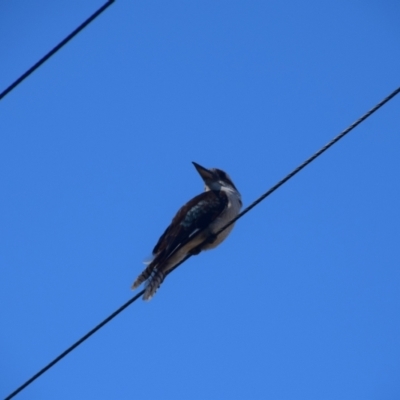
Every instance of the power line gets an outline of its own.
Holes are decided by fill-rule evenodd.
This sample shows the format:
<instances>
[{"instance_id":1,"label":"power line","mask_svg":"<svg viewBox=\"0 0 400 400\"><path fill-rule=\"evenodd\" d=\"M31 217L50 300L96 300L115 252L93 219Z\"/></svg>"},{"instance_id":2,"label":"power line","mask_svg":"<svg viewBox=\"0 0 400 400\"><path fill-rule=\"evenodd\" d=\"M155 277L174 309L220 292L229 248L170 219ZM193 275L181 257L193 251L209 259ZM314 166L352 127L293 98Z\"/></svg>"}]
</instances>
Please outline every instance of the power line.
<instances>
[{"instance_id":1,"label":"power line","mask_svg":"<svg viewBox=\"0 0 400 400\"><path fill-rule=\"evenodd\" d=\"M95 12L80 25L64 39L44 56L23 74L3 91L0 94L0 100L2 99L18 85L38 68L53 55L74 37L81 31L91 22L110 6L116 0L109 0Z\"/></svg>"},{"instance_id":2,"label":"power line","mask_svg":"<svg viewBox=\"0 0 400 400\"><path fill-rule=\"evenodd\" d=\"M239 214L216 233L218 235L232 224L238 220L290 179L332 146L336 143L357 126L369 117L400 92L400 87L399 87L346 129L338 135L327 144L291 172L271 188L252 203ZM12 398L58 362L101 328L109 322L144 294L144 290L142 290L94 328L57 357L8 396L4 400L8 400ZM189 255L173 268L168 274L170 273L192 256Z\"/></svg>"},{"instance_id":3,"label":"power line","mask_svg":"<svg viewBox=\"0 0 400 400\"><path fill-rule=\"evenodd\" d=\"M296 168L290 173L245 209L233 219L216 234L218 234L224 230L248 212L262 201L271 194L295 175L341 139L352 130L360 124L374 113L380 108L394 97L400 92L400 87L399 87L370 110L357 120L328 143L313 155Z\"/></svg>"},{"instance_id":4,"label":"power line","mask_svg":"<svg viewBox=\"0 0 400 400\"><path fill-rule=\"evenodd\" d=\"M34 375L22 385L4 399L8 400L12 398L20 392L35 380L63 358L96 332L120 313L126 308L140 297L145 292L142 290L108 317L99 324L80 339L62 353L51 362L38 372Z\"/></svg>"}]
</instances>

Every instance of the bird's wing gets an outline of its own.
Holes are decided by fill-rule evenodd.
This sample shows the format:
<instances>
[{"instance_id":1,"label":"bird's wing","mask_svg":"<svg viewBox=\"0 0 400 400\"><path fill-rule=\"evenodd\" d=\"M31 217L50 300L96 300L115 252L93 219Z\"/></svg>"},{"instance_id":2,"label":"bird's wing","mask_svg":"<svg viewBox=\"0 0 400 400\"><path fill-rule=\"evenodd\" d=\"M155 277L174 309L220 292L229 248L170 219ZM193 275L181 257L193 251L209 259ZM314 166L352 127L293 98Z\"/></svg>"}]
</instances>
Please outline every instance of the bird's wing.
<instances>
[{"instance_id":1,"label":"bird's wing","mask_svg":"<svg viewBox=\"0 0 400 400\"><path fill-rule=\"evenodd\" d=\"M228 197L225 192L219 191L220 192L208 191L202 193L195 197L179 210L168 227L160 238L153 250L153 254L159 259L166 259L186 244L192 237L208 227L224 210L228 204Z\"/></svg>"}]
</instances>

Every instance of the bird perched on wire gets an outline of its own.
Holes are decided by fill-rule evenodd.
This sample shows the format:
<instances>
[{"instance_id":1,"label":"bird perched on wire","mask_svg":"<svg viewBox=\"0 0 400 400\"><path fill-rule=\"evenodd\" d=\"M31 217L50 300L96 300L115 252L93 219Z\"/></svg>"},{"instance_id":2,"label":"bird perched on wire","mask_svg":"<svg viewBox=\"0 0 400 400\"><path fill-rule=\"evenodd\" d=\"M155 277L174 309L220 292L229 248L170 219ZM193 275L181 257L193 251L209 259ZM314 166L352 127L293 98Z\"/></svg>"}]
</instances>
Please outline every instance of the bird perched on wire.
<instances>
[{"instance_id":1,"label":"bird perched on wire","mask_svg":"<svg viewBox=\"0 0 400 400\"><path fill-rule=\"evenodd\" d=\"M241 195L226 172L216 168L207 169L194 162L192 162L205 183L205 191L196 196L183 206L179 210L168 227L159 239L152 252L153 258L131 286L133 290L145 282L144 300L150 300L157 290L169 272L187 256L199 254L201 251L215 248L228 236L233 227L233 224L217 235L215 234L238 214L242 205Z\"/></svg>"}]
</instances>

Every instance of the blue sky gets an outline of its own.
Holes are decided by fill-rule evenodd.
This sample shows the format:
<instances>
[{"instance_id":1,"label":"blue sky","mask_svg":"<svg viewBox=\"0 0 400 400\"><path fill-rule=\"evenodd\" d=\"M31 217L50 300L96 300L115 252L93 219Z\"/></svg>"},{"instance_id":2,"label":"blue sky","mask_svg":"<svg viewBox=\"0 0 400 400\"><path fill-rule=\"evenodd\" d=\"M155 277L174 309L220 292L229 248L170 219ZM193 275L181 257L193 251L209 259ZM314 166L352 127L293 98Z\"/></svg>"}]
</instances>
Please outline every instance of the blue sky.
<instances>
[{"instance_id":1,"label":"blue sky","mask_svg":"<svg viewBox=\"0 0 400 400\"><path fill-rule=\"evenodd\" d=\"M251 1L118 1L78 36L0 102L0 200L1 328L0 333L0 396L6 396L133 295L130 287L158 238L180 206L204 187L190 161L228 171L247 205L396 88L400 82L400 4L395 1ZM400 395L400 229L399 152L400 98L396 98L238 222L228 240L217 249L191 259L168 278L151 302L138 301L20 394L19 399L398 399ZM98 1L3 0L0 4L0 89L4 89L102 4Z\"/></svg>"}]
</instances>

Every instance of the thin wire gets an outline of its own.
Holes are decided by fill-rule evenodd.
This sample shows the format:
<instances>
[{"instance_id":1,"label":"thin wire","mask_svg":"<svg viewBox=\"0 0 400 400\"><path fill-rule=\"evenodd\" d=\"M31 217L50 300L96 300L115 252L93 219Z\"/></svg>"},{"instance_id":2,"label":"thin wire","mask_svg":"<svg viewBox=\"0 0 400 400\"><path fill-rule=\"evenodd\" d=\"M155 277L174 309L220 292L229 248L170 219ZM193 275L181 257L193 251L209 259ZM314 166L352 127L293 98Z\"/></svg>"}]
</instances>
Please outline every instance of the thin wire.
<instances>
[{"instance_id":1,"label":"thin wire","mask_svg":"<svg viewBox=\"0 0 400 400\"><path fill-rule=\"evenodd\" d=\"M374 113L385 104L388 102L400 92L400 87L399 87L375 106L369 111L333 139L318 151L290 173L255 201L246 208L219 231L218 230L217 235L239 219L257 205L281 186L327 150L341 139L352 130L360 124Z\"/></svg>"},{"instance_id":2,"label":"thin wire","mask_svg":"<svg viewBox=\"0 0 400 400\"><path fill-rule=\"evenodd\" d=\"M399 87L383 100L332 140L290 173L252 203L245 209L216 233L218 235L232 224L242 217L291 178L346 135L370 116L400 92L400 87ZM94 328L71 346L17 389L4 399L9 400L25 388L40 376L82 343L115 317L144 294L144 290L142 290ZM168 274L175 270L179 266L192 256L189 255L173 268Z\"/></svg>"},{"instance_id":3,"label":"thin wire","mask_svg":"<svg viewBox=\"0 0 400 400\"><path fill-rule=\"evenodd\" d=\"M9 86L2 92L0 94L0 100L2 99L18 85L46 61L67 43L97 17L111 5L116 0L109 0L101 7L88 18L72 32L64 39L36 63Z\"/></svg>"},{"instance_id":4,"label":"thin wire","mask_svg":"<svg viewBox=\"0 0 400 400\"><path fill-rule=\"evenodd\" d=\"M144 291L143 290L137 294L113 313L85 335L62 353L42 369L28 380L22 385L4 399L8 400L12 398L20 392L35 380L63 358L96 332L110 321L120 313L131 304L143 295Z\"/></svg>"}]
</instances>

